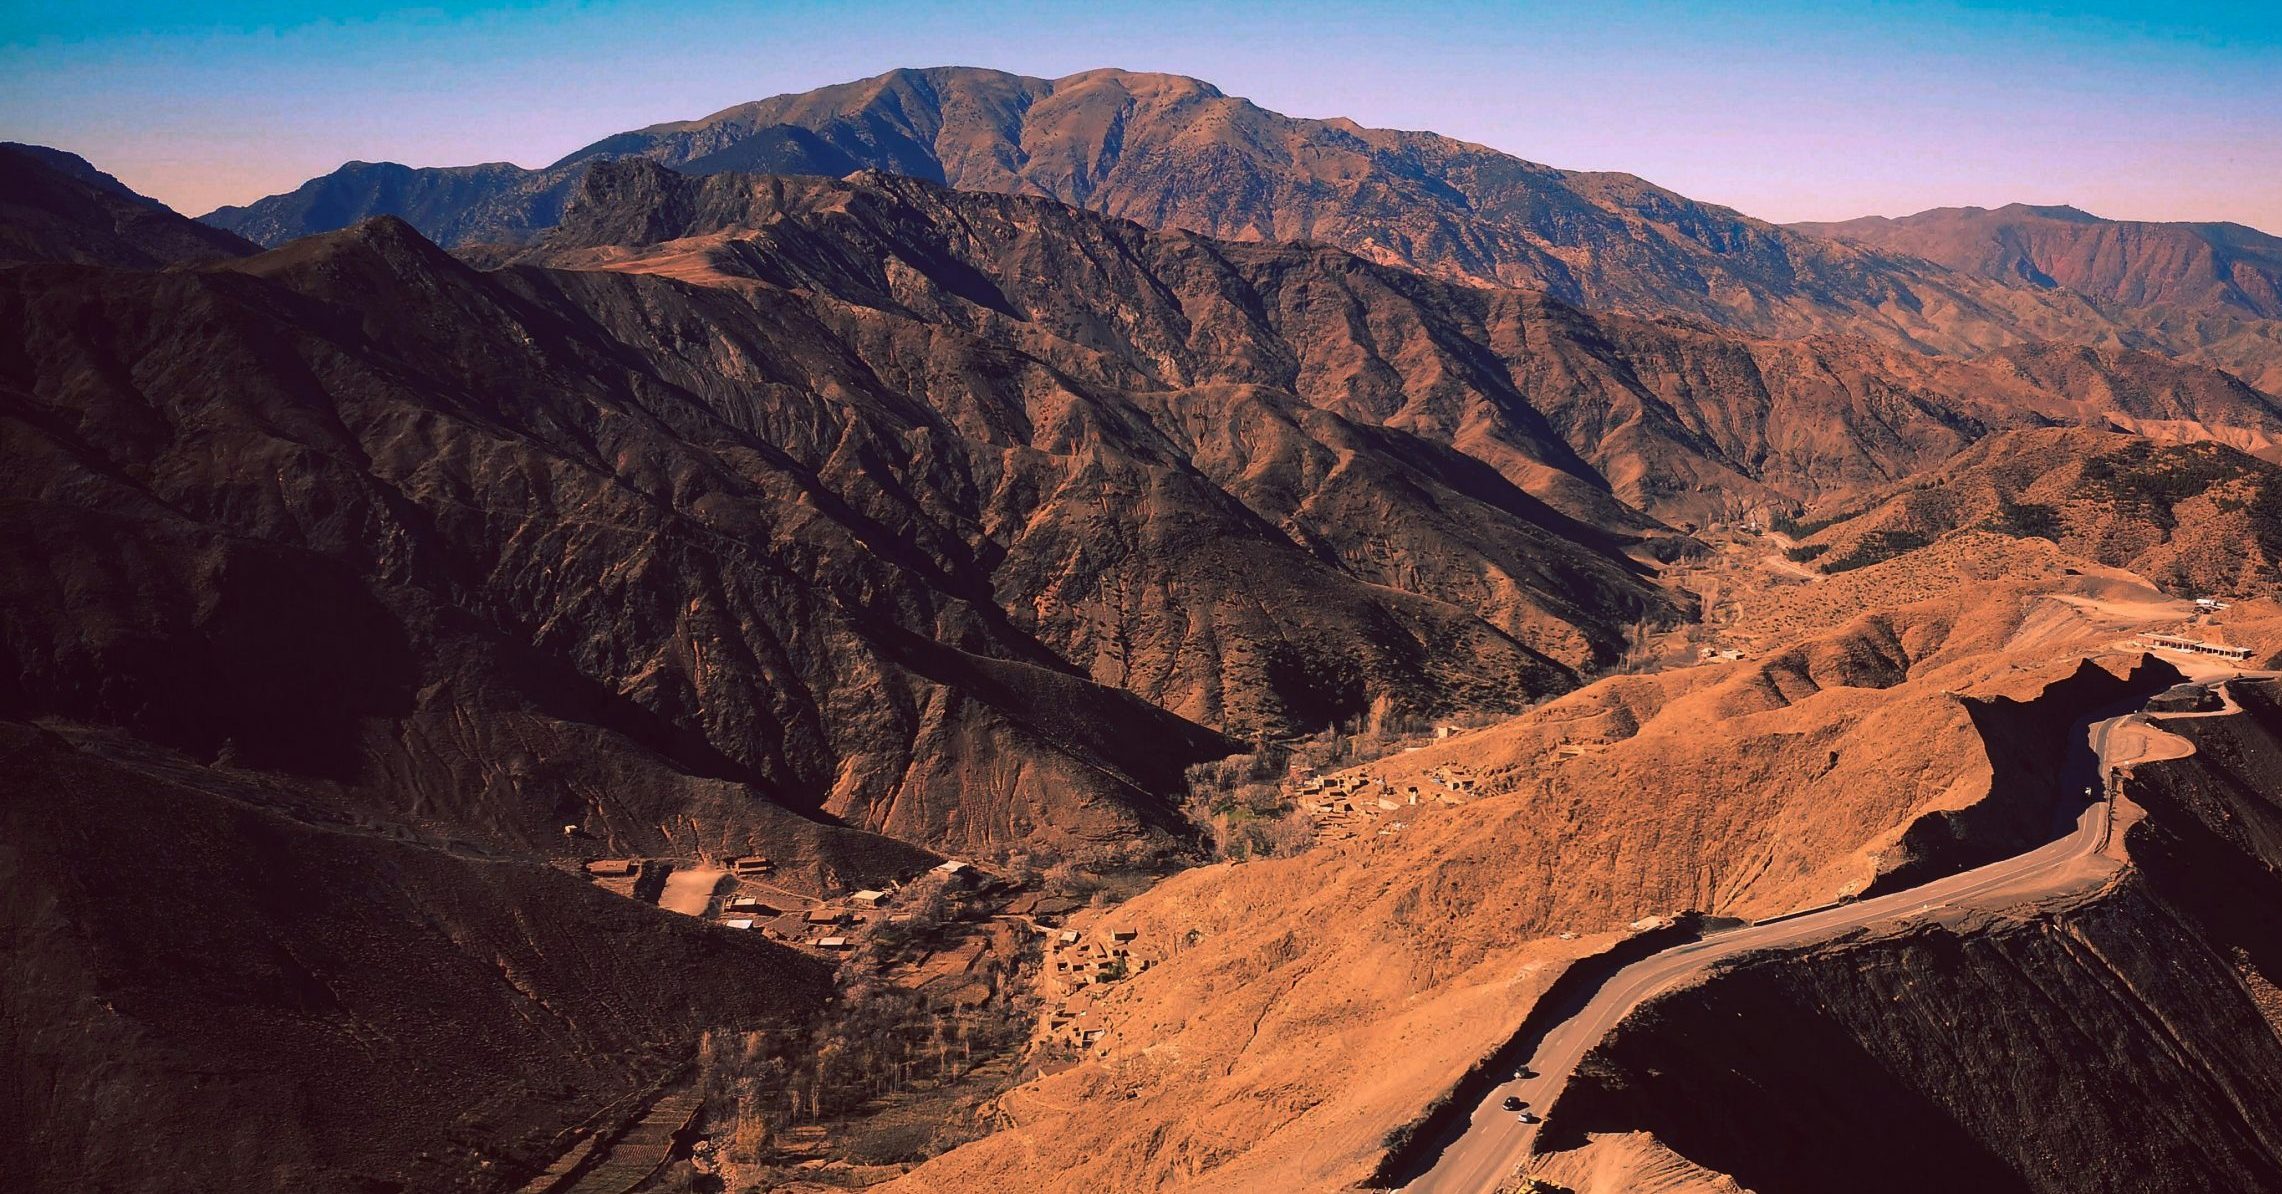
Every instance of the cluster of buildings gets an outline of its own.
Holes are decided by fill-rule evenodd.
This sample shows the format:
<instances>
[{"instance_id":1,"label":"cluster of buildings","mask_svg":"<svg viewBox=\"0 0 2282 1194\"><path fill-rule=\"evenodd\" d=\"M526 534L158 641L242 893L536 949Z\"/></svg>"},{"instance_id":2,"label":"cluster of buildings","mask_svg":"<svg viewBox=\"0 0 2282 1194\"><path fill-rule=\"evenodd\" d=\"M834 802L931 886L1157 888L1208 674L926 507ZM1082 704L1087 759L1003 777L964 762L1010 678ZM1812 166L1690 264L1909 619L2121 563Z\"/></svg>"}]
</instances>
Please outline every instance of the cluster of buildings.
<instances>
[{"instance_id":1,"label":"cluster of buildings","mask_svg":"<svg viewBox=\"0 0 2282 1194\"><path fill-rule=\"evenodd\" d=\"M1153 967L1153 959L1136 956L1132 948L1139 931L1129 928L1115 928L1097 932L1091 940L1081 930L1065 929L1048 936L1044 976L1046 999L1045 1027L1049 1037L1081 1049L1095 1046L1107 1030L1093 1014L1092 991Z\"/></svg>"},{"instance_id":2,"label":"cluster of buildings","mask_svg":"<svg viewBox=\"0 0 2282 1194\"><path fill-rule=\"evenodd\" d=\"M2210 656L2239 662L2249 660L2253 649L2170 634L2146 634L2139 637L2141 644L2149 648Z\"/></svg>"},{"instance_id":3,"label":"cluster of buildings","mask_svg":"<svg viewBox=\"0 0 2282 1194\"><path fill-rule=\"evenodd\" d=\"M1297 797L1314 819L1317 841L1347 840L1373 834L1384 836L1404 829L1406 822L1380 822L1387 815L1429 801L1454 807L1473 798L1478 780L1464 767L1442 766L1422 777L1420 782L1397 785L1370 772L1305 777L1298 786Z\"/></svg>"},{"instance_id":4,"label":"cluster of buildings","mask_svg":"<svg viewBox=\"0 0 2282 1194\"><path fill-rule=\"evenodd\" d=\"M755 854L732 858L724 867L736 884L718 906L717 923L736 930L759 931L769 938L834 953L852 951L857 943L849 930L888 908L894 898L891 890L861 889L839 899L817 899L771 886L766 880L776 872L776 864L766 856ZM643 878L672 870L672 862L635 858L602 858L583 863L584 873L602 887L632 898L642 898ZM949 860L931 869L948 882L968 882L980 873L965 860Z\"/></svg>"}]
</instances>

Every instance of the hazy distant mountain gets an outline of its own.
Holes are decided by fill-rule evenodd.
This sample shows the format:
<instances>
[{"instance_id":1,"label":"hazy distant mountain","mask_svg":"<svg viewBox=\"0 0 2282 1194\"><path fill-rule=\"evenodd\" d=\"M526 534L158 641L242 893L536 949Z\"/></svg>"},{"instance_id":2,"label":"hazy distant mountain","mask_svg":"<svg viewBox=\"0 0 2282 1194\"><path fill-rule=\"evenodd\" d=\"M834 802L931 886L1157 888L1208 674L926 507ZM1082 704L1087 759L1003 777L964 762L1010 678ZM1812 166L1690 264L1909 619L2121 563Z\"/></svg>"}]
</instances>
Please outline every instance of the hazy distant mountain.
<instances>
[{"instance_id":1,"label":"hazy distant mountain","mask_svg":"<svg viewBox=\"0 0 2282 1194\"><path fill-rule=\"evenodd\" d=\"M0 261L62 261L140 268L226 259L258 252L258 247L230 233L193 221L136 192L76 155L46 147L0 142Z\"/></svg>"},{"instance_id":2,"label":"hazy distant mountain","mask_svg":"<svg viewBox=\"0 0 2282 1194\"><path fill-rule=\"evenodd\" d=\"M311 233L336 230L382 214L402 218L442 244L519 242L559 220L564 200L584 169L576 166L534 172L506 163L418 169L393 163L351 162L288 193L266 198L244 207L223 207L200 218L205 222L272 247Z\"/></svg>"},{"instance_id":3,"label":"hazy distant mountain","mask_svg":"<svg viewBox=\"0 0 2282 1194\"><path fill-rule=\"evenodd\" d=\"M114 176L101 170L79 155L51 147L17 142L0 142L0 151L31 160L100 190L148 206L165 206L134 191ZM22 169L22 163L10 158L11 169Z\"/></svg>"},{"instance_id":4,"label":"hazy distant mountain","mask_svg":"<svg viewBox=\"0 0 2282 1194\"><path fill-rule=\"evenodd\" d=\"M2172 343L2206 343L2214 355L2264 363L2244 367L2246 377L2270 390L2282 390L2282 335L2272 321L2282 320L2282 239L2239 224L2108 220L2069 207L2014 204L1998 208L1939 208L1900 218L1868 217L1844 222L1791 224L1791 228L1888 252L1906 253L1991 280L2073 292L2155 331Z\"/></svg>"},{"instance_id":5,"label":"hazy distant mountain","mask_svg":"<svg viewBox=\"0 0 2282 1194\"><path fill-rule=\"evenodd\" d=\"M639 154L693 173L727 170L832 174L872 167L961 188L1048 196L1159 228L1184 228L1234 240L1323 240L1369 258L1471 283L1530 286L1589 308L1655 315L1681 313L1761 335L1870 334L1915 347L1964 352L2041 337L2118 344L2142 340L2074 294L2011 285L1794 232L1684 197L1628 175L1564 171L1435 134L1367 129L1348 120L1290 119L1187 77L1097 70L1052 81L966 67L912 70L733 107L699 120L668 123L604 138L540 172L497 166L421 171L353 165L289 194L212 214L208 220L271 244L377 213L399 214L447 245L521 241L559 219L565 175L596 159Z\"/></svg>"},{"instance_id":6,"label":"hazy distant mountain","mask_svg":"<svg viewBox=\"0 0 2282 1194\"><path fill-rule=\"evenodd\" d=\"M1998 208L1938 208L1899 218L1869 217L1840 222L1792 224L1793 229L1907 253L1991 278L2074 290L2104 301L2124 305L2228 309L2264 319L2282 318L2282 239L2239 224L2105 220L2072 207L2013 204Z\"/></svg>"}]
</instances>

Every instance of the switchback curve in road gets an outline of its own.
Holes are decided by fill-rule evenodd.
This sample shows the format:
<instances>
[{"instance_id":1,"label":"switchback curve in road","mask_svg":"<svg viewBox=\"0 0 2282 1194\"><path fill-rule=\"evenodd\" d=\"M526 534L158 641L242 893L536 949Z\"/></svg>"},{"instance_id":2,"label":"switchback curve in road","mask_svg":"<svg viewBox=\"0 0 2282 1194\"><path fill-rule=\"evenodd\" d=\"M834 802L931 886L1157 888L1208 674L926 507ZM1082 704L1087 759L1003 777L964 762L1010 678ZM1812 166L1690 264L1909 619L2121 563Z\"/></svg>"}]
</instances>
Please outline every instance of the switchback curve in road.
<instances>
[{"instance_id":1,"label":"switchback curve in road","mask_svg":"<svg viewBox=\"0 0 2282 1194\"><path fill-rule=\"evenodd\" d=\"M1587 1051L1644 1002L1704 976L1715 963L1750 951L1808 946L1860 927L1963 905L2004 906L2076 891L2101 880L2120 866L2109 844L2110 799L2089 803L2067 835L2028 852L1901 891L1722 932L1658 952L1613 973L1578 1013L1551 1029L1537 1047L1528 1066L1534 1077L1502 1083L1480 1100L1463 1134L1446 1147L1427 1172L1402 1188L1412 1194L1485 1194L1496 1189L1530 1155L1540 1124L1522 1124L1500 1105L1508 1095L1527 1099L1534 1111L1550 1110ZM2111 734L2125 722L2147 727L2145 715L2133 714L2094 722L2087 730L2103 777L2116 764L2133 760L2110 758ZM2145 736L2127 735L2137 747Z\"/></svg>"}]
</instances>

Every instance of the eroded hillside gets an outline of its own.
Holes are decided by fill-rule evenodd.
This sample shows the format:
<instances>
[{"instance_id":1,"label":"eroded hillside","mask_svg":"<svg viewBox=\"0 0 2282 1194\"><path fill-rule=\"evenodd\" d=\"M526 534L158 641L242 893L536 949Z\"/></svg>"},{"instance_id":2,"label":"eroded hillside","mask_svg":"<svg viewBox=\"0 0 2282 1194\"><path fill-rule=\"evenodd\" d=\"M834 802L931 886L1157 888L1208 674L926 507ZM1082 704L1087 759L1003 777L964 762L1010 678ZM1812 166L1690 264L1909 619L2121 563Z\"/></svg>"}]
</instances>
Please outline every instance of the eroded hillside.
<instances>
[{"instance_id":1,"label":"eroded hillside","mask_svg":"<svg viewBox=\"0 0 2282 1194\"><path fill-rule=\"evenodd\" d=\"M2139 321L2174 332L2189 330L2219 353L2245 362L2244 377L2272 392L2282 381L2272 350L2282 327L2282 239L2238 224L2109 220L2073 208L2011 204L1995 209L1946 207L1896 219L1876 217L1833 223L1791 225L1794 229L1887 251L1905 253L1986 278L2074 292L2109 310L2133 310Z\"/></svg>"},{"instance_id":2,"label":"eroded hillside","mask_svg":"<svg viewBox=\"0 0 2282 1194\"><path fill-rule=\"evenodd\" d=\"M1922 824L1943 826L1941 864L1962 865L2037 842L2066 798L2057 788L2069 731L2096 710L2168 683L2167 669L2135 672L2136 655L2079 665L2116 636L2115 625L2090 617L2019 652L2006 645L2084 577L1976 584L1810 636L1758 660L1602 680L1510 722L1370 764L1365 798L1388 796L1366 832L1291 858L1188 871L1092 923L1137 927L1139 941L1170 942L1148 971L1093 999L1087 1014L1104 1035L1076 1068L1036 1080L999 1101L1006 1127L915 1171L893 1189L954 1189L1061 1171L1068 1189L1245 1189L1265 1182L1334 1189L1366 1178L1391 1142L1474 1063L1497 1049L1569 961L1615 941L1633 921L1690 910L1751 919L1822 903L1906 868L1935 865Z\"/></svg>"},{"instance_id":3,"label":"eroded hillside","mask_svg":"<svg viewBox=\"0 0 2282 1194\"><path fill-rule=\"evenodd\" d=\"M1886 484L2006 427L2164 421L2257 443L2282 430L2282 407L2229 376L2140 353L2037 349L1968 362L1926 358L1850 338L1773 342L1577 310L1537 292L1453 286L1314 246L1238 244L1156 233L1047 201L951 191L884 174L837 182L724 175L693 179L637 160L597 167L560 229L519 259L570 268L643 272L735 289L758 286L829 292L871 309L1007 338L1079 378L1155 392L1227 386L1288 392L1349 421L1393 427L1456 447L1567 514L1601 526L1638 527L1638 514L1707 521ZM1100 295L1128 296L1114 313L1100 309Z\"/></svg>"},{"instance_id":4,"label":"eroded hillside","mask_svg":"<svg viewBox=\"0 0 2282 1194\"><path fill-rule=\"evenodd\" d=\"M627 1176L593 1160L636 1133L635 1180L692 1183L699 1138L763 1172L918 1189L1337 1189L1385 1172L1456 1086L1610 950L1677 932L1895 889L2035 847L2081 802L2081 729L2179 678L2126 641L2146 629L2271 633L2271 602L2205 617L2187 590L2254 594L2275 581L2266 525L2282 406L2232 375L2155 356L2074 298L1810 240L1616 176L1555 172L1436 137L1281 118L1189 80L1101 72L1050 82L976 72L906 72L612 139L550 172L360 170L262 215L278 227L412 204L464 240L509 219L516 243L448 252L392 217L249 254L80 168L33 160L38 194L6 210L24 262L0 268L0 721L13 1063L2 1117L38 1182L252 1186L558 1190ZM2264 1009L2265 944L2176 883L2100 924L2012 926L1810 952L1799 970L1741 968L1660 1008L1829 1002L1816 1042L1886 1061L1944 1047L2005 962L2110 970L1976 1022L2008 1044L2053 1037L2066 999L2172 994L2127 947L2199 932ZM1613 1040L1585 1106L1630 1152L1592 1144L1570 1179L1819 1188L1839 1159L1666 1100L1639 1077L1665 1056L1653 1016ZM1954 1172L1995 1180L2036 1170L1924 1106L1967 1106L1993 1124L2090 1079L2074 1069L2008 1092L1962 1070L1876 1088L1907 1105L1873 1141L1921 1128ZM2256 853L2262 805L2194 787L2150 791L2139 886L2209 864L2227 892L2265 899L2180 817ZM2198 1045L2147 1077L2208 1119L2265 1088L2262 1053L2207 1065ZM2024 1150L2130 1141L2129 1165L2174 1166L2177 1125L2111 1131L2117 1087ZM2177 1005L2196 1041L2250 1024L2209 965ZM2265 1175L2268 1125L2241 1112L2199 1176ZM1343 760L1438 726L1435 740L1325 776L1285 770L1297 742ZM1887 965L1984 984L1954 992L1874 986ZM874 1152L825 1141L824 1120L878 1115ZM1742 1063L1710 1046L1685 1058L1725 1092Z\"/></svg>"},{"instance_id":5,"label":"eroded hillside","mask_svg":"<svg viewBox=\"0 0 2282 1194\"><path fill-rule=\"evenodd\" d=\"M1967 529L2051 540L2069 552L2147 577L2177 592L2245 595L2270 592L2282 577L2282 468L2217 442L2159 443L2136 435L2052 429L2014 433L1985 441L1925 475L1815 520L1819 525L1794 554L1831 571L1845 571Z\"/></svg>"}]
</instances>

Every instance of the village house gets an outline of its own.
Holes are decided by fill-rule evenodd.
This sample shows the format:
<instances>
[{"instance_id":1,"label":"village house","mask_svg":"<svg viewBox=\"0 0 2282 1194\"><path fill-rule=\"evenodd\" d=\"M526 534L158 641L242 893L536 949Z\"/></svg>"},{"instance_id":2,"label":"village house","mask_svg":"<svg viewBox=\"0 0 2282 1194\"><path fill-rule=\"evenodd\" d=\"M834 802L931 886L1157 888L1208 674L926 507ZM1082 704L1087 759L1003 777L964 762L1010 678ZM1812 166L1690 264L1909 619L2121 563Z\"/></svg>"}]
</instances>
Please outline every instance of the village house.
<instances>
[{"instance_id":1,"label":"village house","mask_svg":"<svg viewBox=\"0 0 2282 1194\"><path fill-rule=\"evenodd\" d=\"M2144 637L2152 647L2214 656L2237 661L2247 660L2252 653L2250 649L2173 635L2151 634Z\"/></svg>"}]
</instances>

